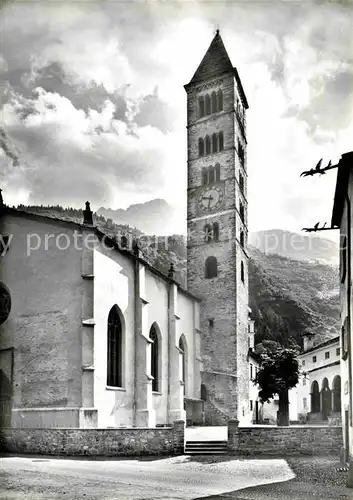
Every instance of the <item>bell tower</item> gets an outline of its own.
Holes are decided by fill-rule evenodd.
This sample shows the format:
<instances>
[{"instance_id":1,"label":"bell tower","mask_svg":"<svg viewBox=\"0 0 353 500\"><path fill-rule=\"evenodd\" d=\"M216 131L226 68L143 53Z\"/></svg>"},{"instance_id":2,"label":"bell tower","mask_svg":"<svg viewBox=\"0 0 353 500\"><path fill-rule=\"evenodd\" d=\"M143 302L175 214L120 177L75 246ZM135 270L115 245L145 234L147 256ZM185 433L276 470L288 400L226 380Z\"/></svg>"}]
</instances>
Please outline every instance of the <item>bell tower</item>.
<instances>
[{"instance_id":1,"label":"bell tower","mask_svg":"<svg viewBox=\"0 0 353 500\"><path fill-rule=\"evenodd\" d=\"M228 419L235 419L245 423L250 421L249 404L248 343L248 293L247 214L246 111L248 105L237 70L233 67L218 30L190 82L184 87L187 94L187 138L188 160L187 225L188 230L187 253L187 288L202 298L201 309L201 349L203 360L202 387L205 400L205 418L207 424L216 425L224 424Z\"/></svg>"}]
</instances>

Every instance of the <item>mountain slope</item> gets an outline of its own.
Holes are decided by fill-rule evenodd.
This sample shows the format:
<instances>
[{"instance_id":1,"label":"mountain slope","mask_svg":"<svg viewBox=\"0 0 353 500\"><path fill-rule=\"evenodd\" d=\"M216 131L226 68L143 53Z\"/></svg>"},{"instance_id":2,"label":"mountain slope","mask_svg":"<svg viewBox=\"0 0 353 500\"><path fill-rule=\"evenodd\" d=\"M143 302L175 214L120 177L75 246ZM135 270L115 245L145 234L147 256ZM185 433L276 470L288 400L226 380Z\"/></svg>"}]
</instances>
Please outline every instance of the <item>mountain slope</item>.
<instances>
[{"instance_id":1,"label":"mountain slope","mask_svg":"<svg viewBox=\"0 0 353 500\"><path fill-rule=\"evenodd\" d=\"M113 210L102 207L98 209L97 214L103 216L107 219L112 219L113 222L117 224L127 224L137 228L146 234L157 234L159 235L168 234L170 228L175 215L174 209L163 199L155 199L144 203L131 205L126 210L122 209Z\"/></svg>"},{"instance_id":2,"label":"mountain slope","mask_svg":"<svg viewBox=\"0 0 353 500\"><path fill-rule=\"evenodd\" d=\"M283 345L287 344L289 337L293 337L297 343L301 345L301 335L304 331L309 330L316 334L315 339L316 344L333 337L339 335L339 291L338 268L322 264L305 261L297 261L277 255L267 255L253 248L249 262L249 299L252 315L256 323L256 343L266 338L280 341Z\"/></svg>"},{"instance_id":3,"label":"mountain slope","mask_svg":"<svg viewBox=\"0 0 353 500\"><path fill-rule=\"evenodd\" d=\"M337 265L339 254L338 244L331 240L320 236L320 237L309 234L298 234L278 229L253 232L249 234L249 245L256 248L266 254L276 254L296 260L317 260L327 264Z\"/></svg>"}]
</instances>

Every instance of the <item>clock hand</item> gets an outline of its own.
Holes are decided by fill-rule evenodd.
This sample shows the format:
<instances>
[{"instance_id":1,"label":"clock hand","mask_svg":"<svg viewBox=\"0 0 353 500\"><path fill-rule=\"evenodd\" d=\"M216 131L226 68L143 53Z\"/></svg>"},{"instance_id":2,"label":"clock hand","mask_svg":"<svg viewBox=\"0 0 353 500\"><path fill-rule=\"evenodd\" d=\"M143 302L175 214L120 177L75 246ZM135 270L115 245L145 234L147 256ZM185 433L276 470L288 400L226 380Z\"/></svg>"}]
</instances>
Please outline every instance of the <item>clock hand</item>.
<instances>
[{"instance_id":1,"label":"clock hand","mask_svg":"<svg viewBox=\"0 0 353 500\"><path fill-rule=\"evenodd\" d=\"M208 200L208 208L210 208L210 204L213 199L213 198L211 195Z\"/></svg>"}]
</instances>

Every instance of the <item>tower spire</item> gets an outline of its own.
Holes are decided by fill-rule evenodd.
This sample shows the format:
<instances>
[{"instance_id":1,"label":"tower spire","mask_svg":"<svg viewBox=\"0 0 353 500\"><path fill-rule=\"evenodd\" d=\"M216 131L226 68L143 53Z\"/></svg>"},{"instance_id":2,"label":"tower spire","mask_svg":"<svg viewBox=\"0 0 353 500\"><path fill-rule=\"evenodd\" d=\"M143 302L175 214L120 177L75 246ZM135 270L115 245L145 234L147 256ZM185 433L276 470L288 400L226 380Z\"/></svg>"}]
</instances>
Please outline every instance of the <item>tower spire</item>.
<instances>
[{"instance_id":1,"label":"tower spire","mask_svg":"<svg viewBox=\"0 0 353 500\"><path fill-rule=\"evenodd\" d=\"M231 74L234 72L232 63L226 50L219 32L219 28L217 27L215 35L205 55L188 85L209 79L216 76L227 73Z\"/></svg>"}]
</instances>

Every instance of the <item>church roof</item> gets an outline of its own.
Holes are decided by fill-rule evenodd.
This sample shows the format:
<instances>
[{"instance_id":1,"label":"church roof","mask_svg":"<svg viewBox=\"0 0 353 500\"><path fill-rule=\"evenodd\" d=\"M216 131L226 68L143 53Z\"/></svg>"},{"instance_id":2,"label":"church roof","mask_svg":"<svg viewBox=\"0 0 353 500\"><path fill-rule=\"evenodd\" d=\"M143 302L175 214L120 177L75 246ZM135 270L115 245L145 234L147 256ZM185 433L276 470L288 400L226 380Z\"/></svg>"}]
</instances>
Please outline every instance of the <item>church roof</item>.
<instances>
[{"instance_id":1,"label":"church roof","mask_svg":"<svg viewBox=\"0 0 353 500\"><path fill-rule=\"evenodd\" d=\"M40 213L8 206L3 204L0 208L0 218L4 215L8 214L37 220L44 223L56 223L60 225L67 225L79 228L85 228L95 233L99 239L104 239L104 244L111 244L112 248L134 261L137 259L140 262L154 274L160 277L162 280L175 283L180 291L195 300L199 302L203 299L200 297L192 293L181 285L181 284L170 278L146 261L140 251L139 257L134 254L133 250L122 248L114 237L103 229L94 225L90 225L65 217L60 214L48 213Z\"/></svg>"},{"instance_id":2,"label":"church roof","mask_svg":"<svg viewBox=\"0 0 353 500\"><path fill-rule=\"evenodd\" d=\"M236 80L242 101L246 109L249 107L240 79L237 69L233 67L218 29L207 51L192 78L189 83L184 86L186 90L192 85L202 82L227 73L232 73Z\"/></svg>"},{"instance_id":3,"label":"church roof","mask_svg":"<svg viewBox=\"0 0 353 500\"><path fill-rule=\"evenodd\" d=\"M205 55L188 85L205 80L209 79L215 76L230 72L233 72L233 67L218 29Z\"/></svg>"}]
</instances>

